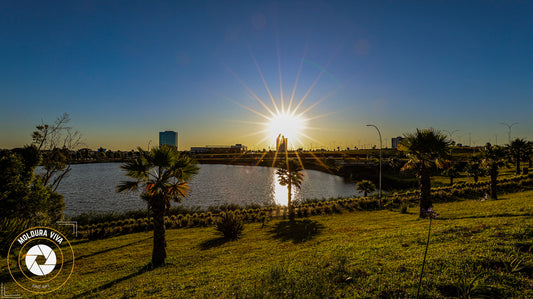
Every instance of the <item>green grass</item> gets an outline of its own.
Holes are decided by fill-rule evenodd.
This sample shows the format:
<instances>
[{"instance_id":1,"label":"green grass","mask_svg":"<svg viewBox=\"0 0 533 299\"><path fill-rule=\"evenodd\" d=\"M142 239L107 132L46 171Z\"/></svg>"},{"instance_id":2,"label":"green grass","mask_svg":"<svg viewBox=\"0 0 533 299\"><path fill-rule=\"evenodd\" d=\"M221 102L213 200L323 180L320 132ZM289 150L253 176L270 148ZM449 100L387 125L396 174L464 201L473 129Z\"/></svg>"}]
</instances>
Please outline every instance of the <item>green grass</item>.
<instances>
[{"instance_id":1,"label":"green grass","mask_svg":"<svg viewBox=\"0 0 533 299\"><path fill-rule=\"evenodd\" d=\"M450 179L446 176L442 175L436 175L431 177L432 188L433 187L449 186ZM511 164L507 167L502 167L499 171L498 179L510 178L516 175L515 168L514 164ZM474 183L474 178L468 176L466 172L459 172L459 177L454 178L454 184L461 183ZM479 182L486 182L490 181L490 176L484 176L479 178ZM521 163L521 169L528 166L528 163Z\"/></svg>"},{"instance_id":2,"label":"green grass","mask_svg":"<svg viewBox=\"0 0 533 299\"><path fill-rule=\"evenodd\" d=\"M213 227L167 230L168 265L152 270L147 269L151 256L151 232L131 234L97 241L73 240L76 257L74 273L65 286L53 293L53 297L139 298L152 297L199 298L220 297L281 298L368 297L415 297L429 221L418 219L418 207L411 206L406 215L395 211L362 211L313 217L297 220L293 225L284 220L275 220L265 224L246 224L242 239L226 242L217 235ZM422 282L421 295L426 298L480 296L533 298L532 264L533 260L533 190L519 193L503 195L499 201L464 201L436 204L434 209L441 214L432 224L432 232L425 271ZM8 277L5 260L1 260L0 270L7 294L32 295L18 288Z\"/></svg>"}]
</instances>

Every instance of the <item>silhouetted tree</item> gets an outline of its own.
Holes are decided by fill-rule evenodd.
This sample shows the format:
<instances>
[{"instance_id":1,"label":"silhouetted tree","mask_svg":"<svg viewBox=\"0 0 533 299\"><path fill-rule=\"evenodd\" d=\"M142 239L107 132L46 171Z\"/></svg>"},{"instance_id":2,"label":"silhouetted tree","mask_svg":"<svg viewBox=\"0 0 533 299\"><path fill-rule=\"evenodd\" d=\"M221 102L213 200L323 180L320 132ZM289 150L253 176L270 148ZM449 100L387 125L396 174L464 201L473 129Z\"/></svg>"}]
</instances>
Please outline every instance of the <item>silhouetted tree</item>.
<instances>
[{"instance_id":1,"label":"silhouetted tree","mask_svg":"<svg viewBox=\"0 0 533 299\"><path fill-rule=\"evenodd\" d=\"M81 134L77 131L72 131L72 128L67 126L70 121L69 115L66 113L57 118L53 124L46 124L42 121L41 125L36 126L37 130L32 133L33 143L42 154L42 165L45 172L39 175L44 185L50 186L54 192L58 187L63 178L71 171L71 165L70 150L73 150L81 144Z\"/></svg>"},{"instance_id":2,"label":"silhouetted tree","mask_svg":"<svg viewBox=\"0 0 533 299\"><path fill-rule=\"evenodd\" d=\"M295 216L294 207L292 201L292 185L299 189L303 181L303 175L302 171L303 169L301 165L298 161L291 159L287 159L286 161L282 161L278 164L278 168L276 171L280 185L287 186L288 192L288 199L289 219L294 220Z\"/></svg>"},{"instance_id":3,"label":"silhouetted tree","mask_svg":"<svg viewBox=\"0 0 533 299\"><path fill-rule=\"evenodd\" d=\"M64 204L63 196L53 191L51 186L45 185L39 176L34 175L35 168L41 163L41 153L35 145L31 145L15 151L11 151L5 150L0 152L0 218L15 218L28 219L34 225L47 225L62 219L63 216Z\"/></svg>"},{"instance_id":4,"label":"silhouetted tree","mask_svg":"<svg viewBox=\"0 0 533 299\"><path fill-rule=\"evenodd\" d=\"M482 164L479 158L475 157L466 165L466 172L469 177L473 177L475 183L476 182L477 183L479 179L479 177L485 176L486 174L486 169L482 167Z\"/></svg>"},{"instance_id":5,"label":"silhouetted tree","mask_svg":"<svg viewBox=\"0 0 533 299\"><path fill-rule=\"evenodd\" d=\"M505 149L501 147L497 146L493 146L488 142L485 147L482 151L482 162L483 166L487 169L490 177L490 195L492 199L497 199L497 180L499 172L500 167L506 165L507 161L506 159L507 153Z\"/></svg>"},{"instance_id":6,"label":"silhouetted tree","mask_svg":"<svg viewBox=\"0 0 533 299\"><path fill-rule=\"evenodd\" d=\"M432 201L430 196L431 184L430 179L431 169L433 165L442 166L442 158L446 156L450 142L444 134L437 130L431 129L417 129L415 133L410 133L404 134L404 139L399 143L398 150L406 152L408 159L407 163L403 166L402 170L412 169L416 170L416 174L419 181L420 191L420 217L424 218L427 210L432 207Z\"/></svg>"},{"instance_id":7,"label":"silhouetted tree","mask_svg":"<svg viewBox=\"0 0 533 299\"><path fill-rule=\"evenodd\" d=\"M374 183L368 180L365 180L358 182L356 185L357 190L361 191L364 193L364 197L367 197L368 193L371 193L375 191L376 189L376 187Z\"/></svg>"},{"instance_id":8,"label":"silhouetted tree","mask_svg":"<svg viewBox=\"0 0 533 299\"><path fill-rule=\"evenodd\" d=\"M519 175L520 173L520 163L521 161L526 159L526 157L528 149L528 142L523 139L517 138L516 138L508 145L507 146L507 150L512 160L515 164L516 168L516 174Z\"/></svg>"}]
</instances>

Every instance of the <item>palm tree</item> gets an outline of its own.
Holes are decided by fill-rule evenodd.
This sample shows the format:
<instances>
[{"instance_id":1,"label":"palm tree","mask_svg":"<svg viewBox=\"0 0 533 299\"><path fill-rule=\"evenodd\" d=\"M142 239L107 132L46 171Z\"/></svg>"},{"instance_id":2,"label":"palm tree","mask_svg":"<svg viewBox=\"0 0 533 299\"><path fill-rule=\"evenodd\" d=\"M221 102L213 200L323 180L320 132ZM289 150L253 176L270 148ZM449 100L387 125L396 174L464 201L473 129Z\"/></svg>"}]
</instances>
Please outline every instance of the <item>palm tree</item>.
<instances>
[{"instance_id":1,"label":"palm tree","mask_svg":"<svg viewBox=\"0 0 533 299\"><path fill-rule=\"evenodd\" d=\"M189 188L188 183L192 176L198 173L199 169L193 161L187 156L180 154L175 147L169 146L152 147L151 151L145 151L140 148L138 148L140 156L127 162L120 167L126 171L126 176L135 180L133 181L123 181L117 187L117 192L130 191L135 190L142 186L142 191L141 198L147 201L149 210L152 212L154 224L153 250L152 257L152 266L157 267L164 263L166 256L165 216L169 209L171 201L179 202L188 195Z\"/></svg>"},{"instance_id":2,"label":"palm tree","mask_svg":"<svg viewBox=\"0 0 533 299\"><path fill-rule=\"evenodd\" d=\"M303 175L302 171L303 169L298 161L292 159L288 159L285 163L281 162L278 166L276 173L278 175L278 179L281 186L287 186L288 192L288 199L289 219L294 220L295 215L293 206L292 201L292 186L300 188L303 181Z\"/></svg>"},{"instance_id":3,"label":"palm tree","mask_svg":"<svg viewBox=\"0 0 533 299\"><path fill-rule=\"evenodd\" d=\"M493 146L488 142L485 147L482 151L482 164L488 171L490 178L490 195L492 199L497 200L497 180L499 169L500 167L505 166L507 162L506 158L507 154L505 149L501 147L497 146Z\"/></svg>"},{"instance_id":4,"label":"palm tree","mask_svg":"<svg viewBox=\"0 0 533 299\"><path fill-rule=\"evenodd\" d=\"M368 180L364 180L359 182L356 184L356 189L363 192L364 193L364 197L367 197L368 193L371 193L375 191L376 189L376 187L374 183Z\"/></svg>"},{"instance_id":5,"label":"palm tree","mask_svg":"<svg viewBox=\"0 0 533 299\"><path fill-rule=\"evenodd\" d=\"M449 161L445 163L444 164L444 169L443 173L444 175L449 177L450 179L450 185L453 185L453 179L457 177L459 177L459 170L457 164L450 161Z\"/></svg>"},{"instance_id":6,"label":"palm tree","mask_svg":"<svg viewBox=\"0 0 533 299\"><path fill-rule=\"evenodd\" d=\"M520 162L527 157L526 156L526 155L528 151L528 142L523 139L517 138L516 139L512 141L509 145L507 145L508 152L514 162L516 166L516 174L519 175L520 173Z\"/></svg>"},{"instance_id":7,"label":"palm tree","mask_svg":"<svg viewBox=\"0 0 533 299\"><path fill-rule=\"evenodd\" d=\"M525 157L528 162L528 166L529 168L533 167L533 143L532 141L528 141L525 155L526 155Z\"/></svg>"},{"instance_id":8,"label":"palm tree","mask_svg":"<svg viewBox=\"0 0 533 299\"><path fill-rule=\"evenodd\" d=\"M450 143L446 136L439 131L431 128L422 130L417 129L415 133L410 133L404 134L404 138L400 143L398 147L399 150L407 153L408 161L401 169L404 170L412 169L416 170L416 174L419 181L420 191L420 218L425 217L427 210L432 207L432 202L430 195L431 184L430 179L431 169L435 163L438 167L442 167L442 163L441 159L447 154Z\"/></svg>"},{"instance_id":9,"label":"palm tree","mask_svg":"<svg viewBox=\"0 0 533 299\"><path fill-rule=\"evenodd\" d=\"M398 173L400 172L398 170L402 167L400 158L394 157L390 159L389 158L388 164L392 170Z\"/></svg>"},{"instance_id":10,"label":"palm tree","mask_svg":"<svg viewBox=\"0 0 533 299\"><path fill-rule=\"evenodd\" d=\"M473 177L475 183L476 182L477 183L479 179L479 177L484 176L486 175L486 171L482 166L480 159L476 157L474 157L467 165L465 171L466 169L467 174L469 177Z\"/></svg>"}]
</instances>

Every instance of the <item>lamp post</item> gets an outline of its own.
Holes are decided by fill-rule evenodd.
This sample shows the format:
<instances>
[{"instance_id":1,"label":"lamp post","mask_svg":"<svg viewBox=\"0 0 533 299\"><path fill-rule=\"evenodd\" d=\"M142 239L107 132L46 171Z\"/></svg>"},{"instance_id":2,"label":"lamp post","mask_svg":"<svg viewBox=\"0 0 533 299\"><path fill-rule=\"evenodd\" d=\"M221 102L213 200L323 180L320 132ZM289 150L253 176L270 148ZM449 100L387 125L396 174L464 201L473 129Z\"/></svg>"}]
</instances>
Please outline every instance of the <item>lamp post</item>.
<instances>
[{"instance_id":1,"label":"lamp post","mask_svg":"<svg viewBox=\"0 0 533 299\"><path fill-rule=\"evenodd\" d=\"M519 123L517 122L513 123L509 125L508 123L501 122L500 124L507 126L509 131L508 132L508 139L510 145L511 142L511 128L515 125Z\"/></svg>"},{"instance_id":2,"label":"lamp post","mask_svg":"<svg viewBox=\"0 0 533 299\"><path fill-rule=\"evenodd\" d=\"M371 124L367 124L366 126L373 127L377 130L380 138L380 149L379 168L379 195L380 207L381 205L381 197L382 193L381 186L382 168L382 139L381 134L379 128L375 125Z\"/></svg>"}]
</instances>

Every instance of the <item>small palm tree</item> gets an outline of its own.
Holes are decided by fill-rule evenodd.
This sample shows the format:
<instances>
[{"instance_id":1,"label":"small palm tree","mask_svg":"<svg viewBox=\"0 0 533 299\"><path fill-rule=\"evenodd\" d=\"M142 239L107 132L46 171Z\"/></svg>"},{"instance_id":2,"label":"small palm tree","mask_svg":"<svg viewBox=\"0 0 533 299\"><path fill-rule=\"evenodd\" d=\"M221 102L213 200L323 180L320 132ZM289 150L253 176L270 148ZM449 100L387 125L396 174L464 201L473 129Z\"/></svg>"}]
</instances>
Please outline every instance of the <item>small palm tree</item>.
<instances>
[{"instance_id":1,"label":"small palm tree","mask_svg":"<svg viewBox=\"0 0 533 299\"><path fill-rule=\"evenodd\" d=\"M171 201L179 202L188 195L189 188L188 183L192 176L198 173L199 169L189 157L179 153L175 147L169 146L154 147L151 151L145 151L139 148L139 157L126 162L120 167L127 172L125 175L135 180L133 181L123 181L117 187L117 192L130 191L135 190L142 186L141 198L147 201L149 210L152 212L154 224L154 229L152 263L154 267L160 266L164 263L166 256L165 216L169 209Z\"/></svg>"},{"instance_id":2,"label":"small palm tree","mask_svg":"<svg viewBox=\"0 0 533 299\"><path fill-rule=\"evenodd\" d=\"M487 170L489 174L490 178L490 195L492 199L497 200L497 179L499 172L500 168L507 164L506 158L507 154L506 149L498 146L493 146L488 142L482 152L482 164Z\"/></svg>"},{"instance_id":3,"label":"small palm tree","mask_svg":"<svg viewBox=\"0 0 533 299\"><path fill-rule=\"evenodd\" d=\"M482 167L482 165L480 159L476 157L474 157L467 165L465 170L466 170L468 176L473 178L476 183L478 182L479 178L486 175L486 169Z\"/></svg>"},{"instance_id":4,"label":"small palm tree","mask_svg":"<svg viewBox=\"0 0 533 299\"><path fill-rule=\"evenodd\" d=\"M285 163L281 162L278 166L276 173L278 175L278 179L281 186L287 186L288 192L288 199L289 219L294 220L295 215L293 206L292 201L292 185L300 189L304 177L302 171L303 169L298 161L292 159L288 159Z\"/></svg>"},{"instance_id":5,"label":"small palm tree","mask_svg":"<svg viewBox=\"0 0 533 299\"><path fill-rule=\"evenodd\" d=\"M408 161L401 169L404 170L412 169L416 170L416 174L419 181L420 191L420 199L419 201L420 209L419 217L424 218L427 210L432 207L432 201L430 196L431 184L430 180L431 168L435 165L442 168L442 158L447 155L450 142L444 134L437 130L431 128L422 130L418 129L415 133L404 134L405 138L400 143L398 147L399 150L407 153Z\"/></svg>"},{"instance_id":6,"label":"small palm tree","mask_svg":"<svg viewBox=\"0 0 533 299\"><path fill-rule=\"evenodd\" d=\"M528 143L525 139L515 138L507 147L508 152L516 167L516 174L519 175L520 173L520 163L521 161L526 159L526 157L528 150Z\"/></svg>"},{"instance_id":7,"label":"small palm tree","mask_svg":"<svg viewBox=\"0 0 533 299\"><path fill-rule=\"evenodd\" d=\"M459 177L459 170L456 164L450 161L445 163L444 164L444 169L443 173L444 175L449 177L450 181L450 185L453 185L453 179Z\"/></svg>"},{"instance_id":8,"label":"small palm tree","mask_svg":"<svg viewBox=\"0 0 533 299\"><path fill-rule=\"evenodd\" d=\"M376 189L376 187L374 183L368 180L364 180L359 182L356 184L356 189L363 192L364 193L364 197L367 197L368 193L371 193L375 191Z\"/></svg>"}]
</instances>

